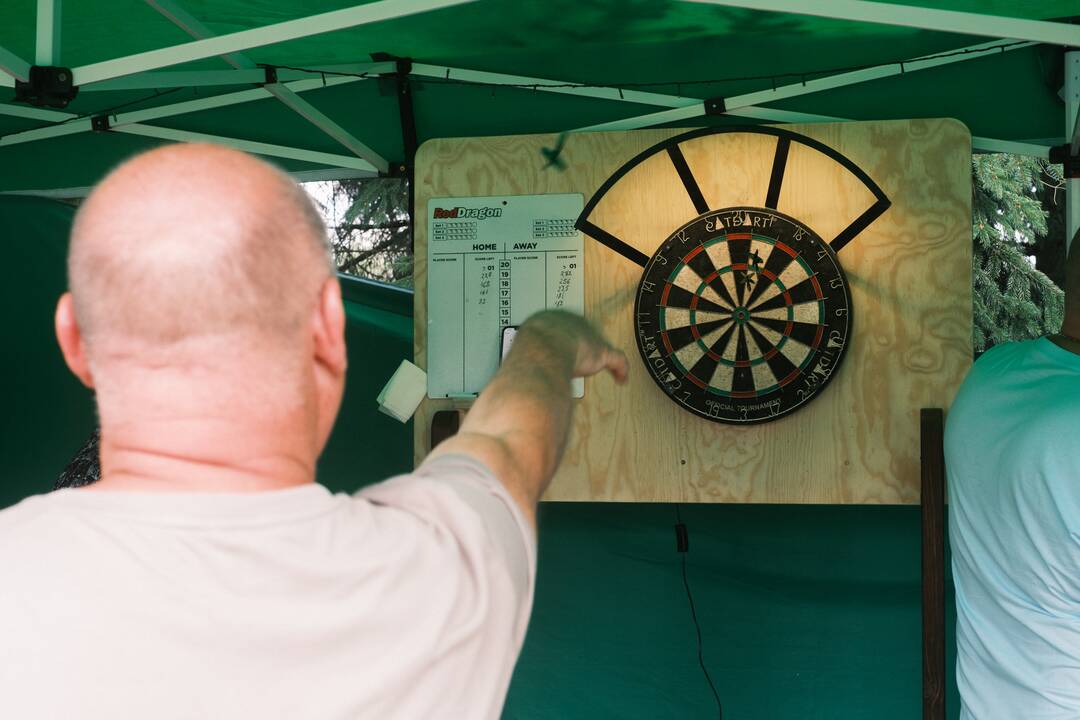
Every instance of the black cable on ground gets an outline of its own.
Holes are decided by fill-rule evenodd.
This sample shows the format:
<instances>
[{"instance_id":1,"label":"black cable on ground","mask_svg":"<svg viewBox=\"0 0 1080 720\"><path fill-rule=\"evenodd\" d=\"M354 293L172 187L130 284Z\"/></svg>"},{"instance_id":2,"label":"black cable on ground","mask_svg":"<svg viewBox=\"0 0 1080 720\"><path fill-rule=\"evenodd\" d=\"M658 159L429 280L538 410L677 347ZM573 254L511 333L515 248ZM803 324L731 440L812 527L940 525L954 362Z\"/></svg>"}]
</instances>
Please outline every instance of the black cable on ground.
<instances>
[{"instance_id":1,"label":"black cable on ground","mask_svg":"<svg viewBox=\"0 0 1080 720\"><path fill-rule=\"evenodd\" d=\"M697 639L697 654L699 665L708 684L716 703L718 716L722 720L723 714L722 705L716 688L704 662L703 641L701 630L687 574L686 557L688 550L688 533L686 527L681 518L680 504L676 503L675 507L677 521L676 528L677 550L680 554L682 579L687 596L692 619L695 627Z\"/></svg>"}]
</instances>

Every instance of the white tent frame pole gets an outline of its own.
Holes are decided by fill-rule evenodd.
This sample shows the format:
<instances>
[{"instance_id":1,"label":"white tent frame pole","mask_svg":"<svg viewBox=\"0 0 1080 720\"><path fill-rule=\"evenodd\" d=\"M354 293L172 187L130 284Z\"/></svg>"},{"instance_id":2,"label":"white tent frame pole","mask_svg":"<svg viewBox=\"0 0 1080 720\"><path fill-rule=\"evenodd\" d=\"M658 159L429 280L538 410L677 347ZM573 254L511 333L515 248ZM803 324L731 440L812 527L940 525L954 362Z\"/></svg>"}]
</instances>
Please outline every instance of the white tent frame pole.
<instances>
[{"instance_id":1,"label":"white tent frame pole","mask_svg":"<svg viewBox=\"0 0 1080 720\"><path fill-rule=\"evenodd\" d=\"M282 42L468 3L476 0L379 0L375 2L228 34L73 68L75 84L81 85L122 76Z\"/></svg>"},{"instance_id":2,"label":"white tent frame pole","mask_svg":"<svg viewBox=\"0 0 1080 720\"><path fill-rule=\"evenodd\" d=\"M128 123L155 120L261 100L271 97L270 92L264 86L250 89L156 107L110 115L110 125L114 126ZM303 80L293 84L305 90L323 87L321 80ZM336 82L328 81L327 87L343 84L352 78L335 78Z\"/></svg>"},{"instance_id":3,"label":"white tent frame pole","mask_svg":"<svg viewBox=\"0 0 1080 720\"><path fill-rule=\"evenodd\" d=\"M853 119L782 110L772 108L751 106L742 108L730 114L770 123L803 124L854 122ZM972 136L972 150L980 152L1007 153L1048 159L1050 147L1036 143L1002 140L992 138Z\"/></svg>"},{"instance_id":4,"label":"white tent frame pole","mask_svg":"<svg viewBox=\"0 0 1080 720\"><path fill-rule=\"evenodd\" d=\"M36 29L35 62L37 66L52 66L59 65L61 50L61 32L62 0L37 0Z\"/></svg>"},{"instance_id":5,"label":"white tent frame pole","mask_svg":"<svg viewBox=\"0 0 1080 720\"><path fill-rule=\"evenodd\" d=\"M388 160L365 144L344 128L295 92L281 84L265 85L266 90L289 108L358 157L367 161L381 173L387 173L390 165Z\"/></svg>"},{"instance_id":6,"label":"white tent frame pole","mask_svg":"<svg viewBox=\"0 0 1080 720\"><path fill-rule=\"evenodd\" d=\"M0 147L4 147L58 137L88 132L92 130L91 118L82 118L80 119L14 133L0 137Z\"/></svg>"},{"instance_id":7,"label":"white tent frame pole","mask_svg":"<svg viewBox=\"0 0 1080 720\"><path fill-rule=\"evenodd\" d=\"M25 105L16 105L0 104L0 115L53 122L61 122L69 120L77 116L74 114Z\"/></svg>"},{"instance_id":8,"label":"white tent frame pole","mask_svg":"<svg viewBox=\"0 0 1080 720\"><path fill-rule=\"evenodd\" d=\"M725 112L736 114L738 109L834 89L851 85L976 59L999 53L1030 47L1035 44L1026 42L1009 44L996 41L957 49L957 54L945 57L925 56L893 64L841 73L798 83L793 83L775 88L724 98ZM637 129L663 123L688 119L706 114L703 101L697 101L695 105L641 115L580 128L579 131L604 131Z\"/></svg>"},{"instance_id":9,"label":"white tent frame pole","mask_svg":"<svg viewBox=\"0 0 1080 720\"><path fill-rule=\"evenodd\" d=\"M296 93L279 82L265 85L264 88L287 107L302 117L358 157L365 159L383 173L389 170L389 162L343 127ZM213 32L173 0L145 0L148 4L190 35L198 39L213 37ZM257 64L241 53L221 55L223 60L238 70L258 68Z\"/></svg>"},{"instance_id":10,"label":"white tent frame pole","mask_svg":"<svg viewBox=\"0 0 1080 720\"><path fill-rule=\"evenodd\" d=\"M565 81L461 69L444 66L417 63L413 65L413 74L422 77L470 82L482 84L535 86L537 91L572 95L639 104L664 106L683 112L701 110L684 116L693 117L703 114L703 101L698 99L632 90L623 90L621 97L618 88L580 86ZM726 114L771 123L804 123L851 122L849 118L811 114L753 105L741 105L741 101L760 93L751 93L736 97L742 99L737 107L729 107ZM911 69L926 69L940 65L974 59L990 54L1031 47L1034 43L1015 43L1004 45L998 41L962 48L964 54L945 58L912 60ZM1047 159L1050 147L1044 145L982 137L972 137L972 149L983 152L1004 152ZM851 76L865 71L855 71L832 77ZM817 92L827 88L819 86L807 92ZM862 82L875 78L861 78L853 82ZM667 116L666 121L680 118ZM828 87L841 87L840 82ZM777 88L778 94L786 88ZM808 81L808 86L816 81Z\"/></svg>"},{"instance_id":11,"label":"white tent frame pole","mask_svg":"<svg viewBox=\"0 0 1080 720\"><path fill-rule=\"evenodd\" d=\"M15 86L13 80L16 79L24 82L28 81L30 64L14 53L1 46L0 47L0 85L11 87Z\"/></svg>"},{"instance_id":12,"label":"white tent frame pole","mask_svg":"<svg viewBox=\"0 0 1080 720\"><path fill-rule=\"evenodd\" d=\"M266 88L260 87L241 91L124 113L109 115L110 125L114 128L126 124L155 120L269 98L271 94ZM58 125L24 131L0 137L0 147L90 131L92 126L90 117ZM299 92L356 82L362 78L348 77L331 77L324 82L319 78L291 82L286 85L295 92Z\"/></svg>"},{"instance_id":13,"label":"white tent frame pole","mask_svg":"<svg viewBox=\"0 0 1080 720\"><path fill-rule=\"evenodd\" d=\"M927 56L892 64L843 73L757 92L725 98L726 107L731 110L823 91L858 83L985 57L989 55L1031 47L1036 44L1029 42L1013 43L994 41L956 49L957 54L944 57ZM688 117L678 110L703 104L700 99L612 87L589 87L563 81L453 68L445 66L415 63L411 74L422 77L481 84L534 86L537 91L558 93L639 104L673 108L670 120L684 119Z\"/></svg>"},{"instance_id":14,"label":"white tent frame pole","mask_svg":"<svg viewBox=\"0 0 1080 720\"><path fill-rule=\"evenodd\" d=\"M701 102L699 99L628 89L621 90L614 87L587 87L564 81L513 75L483 71L467 70L445 66L420 63L413 63L411 75L419 77L448 81L456 81L480 84L536 86L537 91L648 105L676 108L694 105Z\"/></svg>"},{"instance_id":15,"label":"white tent frame pole","mask_svg":"<svg viewBox=\"0 0 1080 720\"><path fill-rule=\"evenodd\" d=\"M215 37L214 33L200 21L189 13L184 8L169 0L144 0L148 5L194 39L199 40ZM257 64L238 53L224 53L219 56L234 69L247 69L256 68Z\"/></svg>"},{"instance_id":16,"label":"white tent frame pole","mask_svg":"<svg viewBox=\"0 0 1080 720\"><path fill-rule=\"evenodd\" d=\"M727 114L769 123L799 124L844 122L852 122L851 118L846 118L777 109L768 107L747 106Z\"/></svg>"},{"instance_id":17,"label":"white tent frame pole","mask_svg":"<svg viewBox=\"0 0 1080 720\"><path fill-rule=\"evenodd\" d=\"M1065 53L1065 68L1064 96L1066 112L1065 117L1065 132L1066 142L1073 156L1077 155L1077 148L1080 141L1080 50L1073 50ZM1074 237L1080 229L1080 178L1076 179L1066 179L1066 213L1065 232L1066 250L1068 251Z\"/></svg>"},{"instance_id":18,"label":"white tent frame pole","mask_svg":"<svg viewBox=\"0 0 1080 720\"><path fill-rule=\"evenodd\" d=\"M867 23L872 23L943 32L1030 41L1055 45L1080 46L1080 25L1009 17L862 0L760 0L684 0L688 2L773 12L779 12Z\"/></svg>"},{"instance_id":19,"label":"white tent frame pole","mask_svg":"<svg viewBox=\"0 0 1080 720\"><path fill-rule=\"evenodd\" d=\"M669 110L659 111L578 128L573 132L619 131L645 128L665 123L704 117L706 113L704 101L699 100L693 105Z\"/></svg>"},{"instance_id":20,"label":"white tent frame pole","mask_svg":"<svg viewBox=\"0 0 1080 720\"><path fill-rule=\"evenodd\" d=\"M146 89L184 88L262 84L265 80L265 71L261 68L249 69L208 70L198 71L152 71L99 82L80 87L80 92L108 91ZM321 77L320 72L333 76L337 73L378 75L395 72L396 64L392 62L370 62L311 67L306 70L278 69L277 75L280 82Z\"/></svg>"},{"instance_id":21,"label":"white tent frame pole","mask_svg":"<svg viewBox=\"0 0 1080 720\"><path fill-rule=\"evenodd\" d=\"M118 132L176 142L196 142L211 143L235 148L250 153L289 159L330 166L370 172L373 176L377 174L376 168L370 163L360 158L308 150L241 139L134 123L114 128Z\"/></svg>"},{"instance_id":22,"label":"white tent frame pole","mask_svg":"<svg viewBox=\"0 0 1080 720\"><path fill-rule=\"evenodd\" d=\"M1035 46L1033 42L1004 45L999 40L958 49L962 54L939 57L916 58L902 63L851 71L816 79L808 80L804 83L795 83L773 89L748 93L724 99L727 109L736 109L786 99L874 80L897 76L910 72L929 69L959 62L977 59L991 55Z\"/></svg>"}]
</instances>

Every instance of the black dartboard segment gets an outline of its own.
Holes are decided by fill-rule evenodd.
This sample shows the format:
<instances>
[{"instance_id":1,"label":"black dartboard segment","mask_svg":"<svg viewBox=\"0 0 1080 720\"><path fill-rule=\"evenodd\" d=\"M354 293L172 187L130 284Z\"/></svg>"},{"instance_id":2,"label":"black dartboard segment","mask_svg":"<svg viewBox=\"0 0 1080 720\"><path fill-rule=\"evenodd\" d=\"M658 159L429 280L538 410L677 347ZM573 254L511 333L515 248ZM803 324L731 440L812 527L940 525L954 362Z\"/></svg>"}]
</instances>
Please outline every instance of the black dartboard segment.
<instances>
[{"instance_id":1,"label":"black dartboard segment","mask_svg":"<svg viewBox=\"0 0 1080 720\"><path fill-rule=\"evenodd\" d=\"M703 213L672 234L649 259L639 284L635 306L635 328L638 347L647 370L662 390L684 409L720 423L750 424L776 420L806 404L829 383L844 355L852 323L851 300L846 278L834 250L804 223L769 208L735 207Z\"/></svg>"}]
</instances>

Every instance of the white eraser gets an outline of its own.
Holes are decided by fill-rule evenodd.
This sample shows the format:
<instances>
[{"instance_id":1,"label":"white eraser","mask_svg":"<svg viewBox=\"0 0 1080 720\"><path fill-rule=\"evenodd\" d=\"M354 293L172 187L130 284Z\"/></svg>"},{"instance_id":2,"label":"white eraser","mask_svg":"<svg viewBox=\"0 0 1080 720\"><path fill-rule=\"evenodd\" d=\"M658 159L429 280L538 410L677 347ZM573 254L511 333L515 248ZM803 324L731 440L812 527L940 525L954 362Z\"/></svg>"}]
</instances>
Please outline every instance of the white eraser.
<instances>
[{"instance_id":1,"label":"white eraser","mask_svg":"<svg viewBox=\"0 0 1080 720\"><path fill-rule=\"evenodd\" d=\"M403 360L399 366L377 397L380 411L404 423L412 417L426 393L427 381L426 373L408 360Z\"/></svg>"}]
</instances>

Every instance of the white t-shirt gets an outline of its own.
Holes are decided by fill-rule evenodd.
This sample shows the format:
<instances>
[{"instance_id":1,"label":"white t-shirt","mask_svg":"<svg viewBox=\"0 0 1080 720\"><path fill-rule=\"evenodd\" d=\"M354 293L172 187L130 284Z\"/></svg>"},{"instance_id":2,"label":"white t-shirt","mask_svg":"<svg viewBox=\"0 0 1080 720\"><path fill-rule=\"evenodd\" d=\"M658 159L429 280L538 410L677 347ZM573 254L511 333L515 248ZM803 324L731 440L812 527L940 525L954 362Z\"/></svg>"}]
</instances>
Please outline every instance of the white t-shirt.
<instances>
[{"instance_id":1,"label":"white t-shirt","mask_svg":"<svg viewBox=\"0 0 1080 720\"><path fill-rule=\"evenodd\" d=\"M73 719L164 718L302 718L457 719L498 718L527 626L535 576L535 535L502 485L479 463L463 456L443 456L410 474L367 488L356 496L333 495L319 484L252 494L167 494L66 490L30 498L0 513L0 717Z\"/></svg>"},{"instance_id":2,"label":"white t-shirt","mask_svg":"<svg viewBox=\"0 0 1080 720\"><path fill-rule=\"evenodd\" d=\"M964 720L1074 720L1080 717L1080 419L1080 357L1045 339L997 346L977 360L950 410L945 436L952 560L957 610L957 676Z\"/></svg>"}]
</instances>

